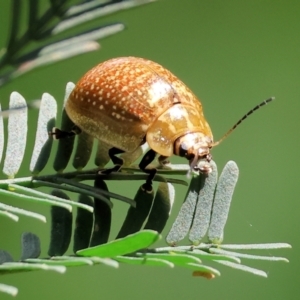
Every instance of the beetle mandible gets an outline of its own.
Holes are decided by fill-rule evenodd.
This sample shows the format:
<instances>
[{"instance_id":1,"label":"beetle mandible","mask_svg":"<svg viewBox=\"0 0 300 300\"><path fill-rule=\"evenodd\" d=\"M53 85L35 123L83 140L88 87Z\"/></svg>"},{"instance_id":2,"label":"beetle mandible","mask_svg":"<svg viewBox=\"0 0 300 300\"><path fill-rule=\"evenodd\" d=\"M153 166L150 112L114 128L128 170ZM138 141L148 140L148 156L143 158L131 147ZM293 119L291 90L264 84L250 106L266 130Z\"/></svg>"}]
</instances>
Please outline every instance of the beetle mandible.
<instances>
[{"instance_id":1,"label":"beetle mandible","mask_svg":"<svg viewBox=\"0 0 300 300\"><path fill-rule=\"evenodd\" d=\"M121 57L108 60L96 66L89 71L80 79L71 93L65 105L66 112L70 118L79 129L112 146L109 151L109 155L115 166L107 172L118 171L122 165L122 159L116 156L119 153L135 151L139 146L147 142L150 148L139 164L139 168L149 175L144 187L147 191L152 189L152 182L157 169L145 169L154 159L159 153L159 160L162 164L169 156L176 155L187 158L191 169L196 169L199 161L204 159L200 172L207 173L211 171L210 163L211 158L210 149L221 141L240 123L255 110L273 99L273 97L263 102L248 113L233 127L229 130L219 142L214 143L211 129L204 116L202 106L199 100L187 86L168 70L156 63L146 59L134 57Z\"/></svg>"}]
</instances>

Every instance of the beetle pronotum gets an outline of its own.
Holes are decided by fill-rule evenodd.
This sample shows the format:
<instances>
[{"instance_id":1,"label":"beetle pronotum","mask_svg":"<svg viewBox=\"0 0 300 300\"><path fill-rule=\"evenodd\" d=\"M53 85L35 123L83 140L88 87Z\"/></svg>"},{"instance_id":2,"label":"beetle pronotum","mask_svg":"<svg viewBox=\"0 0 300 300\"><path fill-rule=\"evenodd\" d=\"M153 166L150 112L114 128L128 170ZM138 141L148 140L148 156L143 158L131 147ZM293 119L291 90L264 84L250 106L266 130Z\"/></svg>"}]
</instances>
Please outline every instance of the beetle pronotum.
<instances>
[{"instance_id":1,"label":"beetle pronotum","mask_svg":"<svg viewBox=\"0 0 300 300\"><path fill-rule=\"evenodd\" d=\"M108 172L117 171L122 167L122 159L116 156L119 153L135 151L139 146L147 142L151 149L144 155L138 167L149 175L144 187L147 191L152 189L152 182L157 169L146 168L154 159L157 153L162 164L172 155L177 155L188 159L191 169L198 168L200 172L207 173L211 171L210 163L211 158L210 149L225 139L240 123L257 109L275 98L270 98L257 105L245 115L217 142L213 142L213 136L209 125L204 116L201 103L187 86L168 70L156 63L145 59L133 57L122 57L108 60L96 66L86 73L78 82L67 100L65 108L69 117L79 129L112 146L108 153L116 167L104 171ZM200 160L206 161L201 167L197 167ZM58 137L62 134L57 130L53 133Z\"/></svg>"}]
</instances>

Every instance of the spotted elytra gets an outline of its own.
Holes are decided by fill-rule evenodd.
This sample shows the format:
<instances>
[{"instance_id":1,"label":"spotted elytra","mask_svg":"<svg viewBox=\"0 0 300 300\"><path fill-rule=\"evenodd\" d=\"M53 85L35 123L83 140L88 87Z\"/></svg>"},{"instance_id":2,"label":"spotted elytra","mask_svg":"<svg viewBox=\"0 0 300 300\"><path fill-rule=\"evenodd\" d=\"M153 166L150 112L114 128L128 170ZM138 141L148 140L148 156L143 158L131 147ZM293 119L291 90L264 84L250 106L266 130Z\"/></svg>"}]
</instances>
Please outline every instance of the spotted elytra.
<instances>
[{"instance_id":1,"label":"spotted elytra","mask_svg":"<svg viewBox=\"0 0 300 300\"><path fill-rule=\"evenodd\" d=\"M122 57L109 60L98 65L90 70L81 78L68 98L65 108L68 115L78 129L76 132L84 131L97 139L111 145L109 155L116 167L104 171L108 172L117 171L121 168L123 161L116 154L135 151L139 146L147 142L150 148L139 164L139 168L149 175L144 187L147 191L152 189L152 182L157 169L145 169L154 159L157 153L162 164L167 158L173 155L184 157L189 160L190 169L197 169L201 172L208 174L211 170L210 163L211 158L210 149L218 144L228 136L245 118L257 109L275 98L267 99L251 110L232 127L218 142L213 142L213 136L209 125L205 119L200 101L187 86L168 70L156 63L146 59L131 57ZM197 164L200 160L205 162L202 164ZM58 130L54 133L58 136Z\"/></svg>"}]
</instances>

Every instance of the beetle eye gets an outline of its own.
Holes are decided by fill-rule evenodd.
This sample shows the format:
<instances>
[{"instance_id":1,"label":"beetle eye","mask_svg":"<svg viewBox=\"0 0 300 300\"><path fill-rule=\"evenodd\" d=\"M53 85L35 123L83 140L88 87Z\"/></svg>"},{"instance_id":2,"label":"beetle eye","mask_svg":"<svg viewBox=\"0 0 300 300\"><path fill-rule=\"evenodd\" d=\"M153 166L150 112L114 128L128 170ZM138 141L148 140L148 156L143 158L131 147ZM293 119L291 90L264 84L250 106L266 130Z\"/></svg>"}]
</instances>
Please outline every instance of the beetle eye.
<instances>
[{"instance_id":1,"label":"beetle eye","mask_svg":"<svg viewBox=\"0 0 300 300\"><path fill-rule=\"evenodd\" d=\"M186 149L184 144L180 144L178 148L178 155L182 157L185 157L187 154L187 149Z\"/></svg>"}]
</instances>

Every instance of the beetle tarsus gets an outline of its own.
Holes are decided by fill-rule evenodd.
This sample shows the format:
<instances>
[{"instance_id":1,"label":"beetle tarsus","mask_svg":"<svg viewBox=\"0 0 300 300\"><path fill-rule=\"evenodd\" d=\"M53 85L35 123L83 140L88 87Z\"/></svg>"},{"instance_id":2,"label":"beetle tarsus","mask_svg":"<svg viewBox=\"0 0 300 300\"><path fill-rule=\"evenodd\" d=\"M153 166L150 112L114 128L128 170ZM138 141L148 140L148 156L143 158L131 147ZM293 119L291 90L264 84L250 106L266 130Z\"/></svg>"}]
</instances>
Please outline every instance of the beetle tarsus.
<instances>
[{"instance_id":1,"label":"beetle tarsus","mask_svg":"<svg viewBox=\"0 0 300 300\"><path fill-rule=\"evenodd\" d=\"M113 172L118 172L121 168L122 166L117 164L117 165L114 166L114 167L107 169L104 170L99 172L101 174L109 175L110 174Z\"/></svg>"},{"instance_id":2,"label":"beetle tarsus","mask_svg":"<svg viewBox=\"0 0 300 300\"><path fill-rule=\"evenodd\" d=\"M76 126L74 126L71 131L65 131L60 129L56 127L53 127L52 131L48 133L50 134L49 135L53 137L53 139L57 139L56 140L65 138L75 136L73 135L77 135L81 133L81 130Z\"/></svg>"},{"instance_id":3,"label":"beetle tarsus","mask_svg":"<svg viewBox=\"0 0 300 300\"><path fill-rule=\"evenodd\" d=\"M152 193L153 187L152 189L152 184L146 182L146 183L141 186L143 187L141 187L144 192L148 193Z\"/></svg>"},{"instance_id":4,"label":"beetle tarsus","mask_svg":"<svg viewBox=\"0 0 300 300\"><path fill-rule=\"evenodd\" d=\"M100 174L104 174L108 175L112 173L113 172L118 172L121 168L123 164L123 159L119 157L115 156L118 154L124 153L124 151L114 147L109 149L108 154L110 158L114 164L114 167L110 168L104 170L99 172Z\"/></svg>"}]
</instances>

